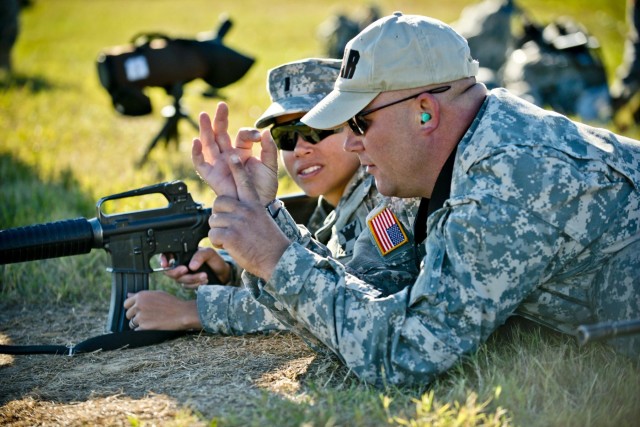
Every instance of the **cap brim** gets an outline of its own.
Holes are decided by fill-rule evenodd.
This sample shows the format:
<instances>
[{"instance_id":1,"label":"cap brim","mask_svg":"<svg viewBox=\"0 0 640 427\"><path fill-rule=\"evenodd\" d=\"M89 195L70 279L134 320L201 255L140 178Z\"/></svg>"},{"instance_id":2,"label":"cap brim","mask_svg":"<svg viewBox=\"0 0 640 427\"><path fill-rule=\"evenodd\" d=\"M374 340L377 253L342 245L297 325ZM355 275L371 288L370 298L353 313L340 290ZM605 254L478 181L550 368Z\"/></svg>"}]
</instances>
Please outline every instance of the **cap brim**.
<instances>
[{"instance_id":1,"label":"cap brim","mask_svg":"<svg viewBox=\"0 0 640 427\"><path fill-rule=\"evenodd\" d=\"M340 126L353 117L368 105L379 93L353 92L340 91L335 89L301 118L301 121L310 127L318 129L332 129Z\"/></svg>"},{"instance_id":2,"label":"cap brim","mask_svg":"<svg viewBox=\"0 0 640 427\"><path fill-rule=\"evenodd\" d=\"M319 102L323 99L323 95L308 95L303 97L292 97L284 99L278 102L273 102L261 116L255 121L255 127L259 128L263 128L274 123L276 118L287 114L306 113Z\"/></svg>"}]
</instances>

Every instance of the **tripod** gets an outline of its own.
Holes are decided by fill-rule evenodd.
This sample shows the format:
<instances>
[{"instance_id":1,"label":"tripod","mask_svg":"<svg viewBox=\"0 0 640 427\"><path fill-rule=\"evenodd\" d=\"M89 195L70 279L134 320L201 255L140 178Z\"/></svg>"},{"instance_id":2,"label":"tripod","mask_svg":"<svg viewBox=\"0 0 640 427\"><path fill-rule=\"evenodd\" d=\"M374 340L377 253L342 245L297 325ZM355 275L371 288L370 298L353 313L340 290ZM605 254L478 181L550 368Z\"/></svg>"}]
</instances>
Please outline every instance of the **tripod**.
<instances>
[{"instance_id":1,"label":"tripod","mask_svg":"<svg viewBox=\"0 0 640 427\"><path fill-rule=\"evenodd\" d=\"M179 142L178 135L178 126L180 119L185 118L197 131L199 128L198 124L188 115L186 110L181 105L181 98L183 94L183 83L175 83L167 93L174 97L174 104L165 106L162 110L162 114L166 119L165 123L157 135L151 141L142 157L138 163L138 167L145 164L151 151L162 138L165 142L166 147L172 139L176 142L176 146Z\"/></svg>"}]
</instances>

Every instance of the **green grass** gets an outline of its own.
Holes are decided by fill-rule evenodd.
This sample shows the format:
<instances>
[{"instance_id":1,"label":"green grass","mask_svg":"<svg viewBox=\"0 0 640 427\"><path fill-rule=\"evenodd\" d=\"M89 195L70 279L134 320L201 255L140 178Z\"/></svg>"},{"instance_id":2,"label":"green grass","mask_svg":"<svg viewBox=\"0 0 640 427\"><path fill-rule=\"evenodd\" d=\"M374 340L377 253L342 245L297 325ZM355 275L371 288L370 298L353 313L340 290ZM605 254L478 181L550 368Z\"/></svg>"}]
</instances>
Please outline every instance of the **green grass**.
<instances>
[{"instance_id":1,"label":"green grass","mask_svg":"<svg viewBox=\"0 0 640 427\"><path fill-rule=\"evenodd\" d=\"M117 115L97 78L95 58L104 47L127 44L133 35L143 31L189 37L215 27L220 13L227 12L235 22L225 44L256 58L256 63L242 80L221 90L231 109L231 133L241 126L251 125L269 103L264 80L268 69L288 61L322 54L322 47L315 34L317 26L335 9L352 12L369 1L331 1L299 2L280 0L183 0L41 0L21 15L22 30L14 50L15 78L0 88L0 229L82 216L95 217L94 204L100 197L164 181L183 179L197 200L209 206L213 195L199 182L189 162L190 141L196 132L183 122L179 148L159 146L143 168L135 164L164 121L159 109L171 101L160 87L147 89L155 109L152 115L134 118ZM507 329L428 388L377 390L352 380L327 386L311 384L303 402L266 400L256 412L212 420L212 425L266 425L278 422L286 411L288 425L406 425L631 426L640 416L640 376L637 366L599 346L579 350L571 339L517 326ZM108 301L107 254L95 251L86 256L0 266L0 298L18 303ZM580 1L530 0L524 6L532 17L542 23L561 15L572 15L598 37L610 79L621 58L626 27L623 1L595 0L586 5ZM426 1L378 1L385 14L395 10L430 15L451 23L469 1L430 2ZM197 81L187 84L184 103L194 117L201 111L214 111L216 100L200 96L207 86ZM283 192L294 190L289 181L282 179ZM141 208L132 200L131 208Z\"/></svg>"}]
</instances>

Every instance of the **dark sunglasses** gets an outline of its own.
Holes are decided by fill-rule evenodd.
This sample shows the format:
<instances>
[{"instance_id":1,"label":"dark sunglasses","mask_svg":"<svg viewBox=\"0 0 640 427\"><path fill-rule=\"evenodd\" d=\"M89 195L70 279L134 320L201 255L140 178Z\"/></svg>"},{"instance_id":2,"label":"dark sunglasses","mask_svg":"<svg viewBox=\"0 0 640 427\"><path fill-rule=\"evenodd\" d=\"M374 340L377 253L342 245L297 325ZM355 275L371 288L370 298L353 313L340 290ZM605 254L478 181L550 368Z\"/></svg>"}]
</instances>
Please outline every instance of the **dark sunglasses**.
<instances>
[{"instance_id":1,"label":"dark sunglasses","mask_svg":"<svg viewBox=\"0 0 640 427\"><path fill-rule=\"evenodd\" d=\"M296 147L298 136L299 136L305 141L311 144L315 144L332 135L341 131L342 128L327 130L314 129L304 124L298 119L271 127L270 132L278 148L282 150L293 151Z\"/></svg>"},{"instance_id":2,"label":"dark sunglasses","mask_svg":"<svg viewBox=\"0 0 640 427\"><path fill-rule=\"evenodd\" d=\"M452 86L443 86L424 91L414 95L394 101L390 103L367 110L362 111L347 121L348 125L356 135L364 136L369 126L369 122L364 117L374 112L400 103L417 97L425 93L435 94L444 92L450 89Z\"/></svg>"}]
</instances>

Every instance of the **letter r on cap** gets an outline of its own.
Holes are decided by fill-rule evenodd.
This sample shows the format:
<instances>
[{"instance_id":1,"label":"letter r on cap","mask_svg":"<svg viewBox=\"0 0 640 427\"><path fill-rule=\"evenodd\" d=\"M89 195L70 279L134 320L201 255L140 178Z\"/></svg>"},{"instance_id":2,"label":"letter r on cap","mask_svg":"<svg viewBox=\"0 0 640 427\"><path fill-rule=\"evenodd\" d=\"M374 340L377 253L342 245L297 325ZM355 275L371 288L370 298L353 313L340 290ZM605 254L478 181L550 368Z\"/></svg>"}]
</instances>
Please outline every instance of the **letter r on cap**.
<instances>
[{"instance_id":1,"label":"letter r on cap","mask_svg":"<svg viewBox=\"0 0 640 427\"><path fill-rule=\"evenodd\" d=\"M360 56L359 52L356 50L350 50L347 52L345 52L345 59L342 64L340 72L340 77L347 79L352 79L356 69L356 66L359 60Z\"/></svg>"}]
</instances>

